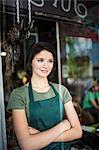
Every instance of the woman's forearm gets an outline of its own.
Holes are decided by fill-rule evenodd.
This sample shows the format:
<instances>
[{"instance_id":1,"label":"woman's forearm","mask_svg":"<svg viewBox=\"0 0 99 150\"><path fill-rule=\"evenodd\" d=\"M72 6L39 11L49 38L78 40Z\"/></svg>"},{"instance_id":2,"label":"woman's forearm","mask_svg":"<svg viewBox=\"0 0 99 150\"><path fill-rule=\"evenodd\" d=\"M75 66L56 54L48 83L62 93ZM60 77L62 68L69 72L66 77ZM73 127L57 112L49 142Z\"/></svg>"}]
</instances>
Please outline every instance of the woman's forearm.
<instances>
[{"instance_id":1,"label":"woman's forearm","mask_svg":"<svg viewBox=\"0 0 99 150\"><path fill-rule=\"evenodd\" d=\"M29 132L30 135L39 133L40 131L34 128L29 126L28 128Z\"/></svg>"},{"instance_id":2,"label":"woman's forearm","mask_svg":"<svg viewBox=\"0 0 99 150\"><path fill-rule=\"evenodd\" d=\"M69 122L66 128L66 125L67 121L66 120L58 124L52 128L48 130L41 132L35 133L31 135L31 134L26 138L21 140L21 138L19 142L19 143L22 149L23 150L28 150L26 149L31 150L37 150L45 147L53 142L54 142L55 139L67 129L71 128L70 127Z\"/></svg>"},{"instance_id":3,"label":"woman's forearm","mask_svg":"<svg viewBox=\"0 0 99 150\"><path fill-rule=\"evenodd\" d=\"M82 129L81 128L75 129L76 128L72 128L70 129L66 131L65 131L54 140L54 142L66 142L71 141L76 139L81 138L82 134Z\"/></svg>"},{"instance_id":4,"label":"woman's forearm","mask_svg":"<svg viewBox=\"0 0 99 150\"><path fill-rule=\"evenodd\" d=\"M70 141L81 137L82 135L82 131L80 123L76 112L74 108L74 106L72 102L73 101L71 101L67 102L64 106L65 106L65 109L66 115L71 125L71 128L69 130L65 131L60 135L56 138L54 142L61 142Z\"/></svg>"}]
</instances>

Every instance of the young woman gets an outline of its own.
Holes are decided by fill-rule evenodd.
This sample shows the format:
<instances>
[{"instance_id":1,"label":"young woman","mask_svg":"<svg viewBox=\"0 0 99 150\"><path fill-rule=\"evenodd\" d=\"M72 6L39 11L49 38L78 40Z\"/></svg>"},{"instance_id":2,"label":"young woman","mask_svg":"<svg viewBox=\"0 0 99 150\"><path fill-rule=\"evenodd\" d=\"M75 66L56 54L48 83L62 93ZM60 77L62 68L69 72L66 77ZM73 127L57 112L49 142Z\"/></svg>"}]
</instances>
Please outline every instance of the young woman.
<instances>
[{"instance_id":1,"label":"young woman","mask_svg":"<svg viewBox=\"0 0 99 150\"><path fill-rule=\"evenodd\" d=\"M28 63L28 67L30 67L32 71L31 78L29 83L21 87L14 89L12 93L11 94L7 109L12 111L13 122L14 128L19 145L22 150L37 150L41 149L46 150L53 150L51 149L59 150L63 149L65 150L69 150L70 146L69 141L79 138L82 136L82 131L80 123L76 113L72 102L72 98L67 88L62 85L50 82L48 79L49 74L50 74L53 69L55 58L54 51L51 46L47 43L43 42L40 42L32 46L31 52Z\"/></svg>"}]
</instances>

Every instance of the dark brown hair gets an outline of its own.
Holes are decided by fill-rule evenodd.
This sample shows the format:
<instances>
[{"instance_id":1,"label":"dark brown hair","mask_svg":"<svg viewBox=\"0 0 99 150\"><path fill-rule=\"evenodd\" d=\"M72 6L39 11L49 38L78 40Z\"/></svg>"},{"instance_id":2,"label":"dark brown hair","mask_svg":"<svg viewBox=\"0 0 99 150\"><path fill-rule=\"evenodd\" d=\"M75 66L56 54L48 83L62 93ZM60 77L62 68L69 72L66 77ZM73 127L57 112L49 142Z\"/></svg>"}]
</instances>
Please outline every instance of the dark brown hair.
<instances>
[{"instance_id":1,"label":"dark brown hair","mask_svg":"<svg viewBox=\"0 0 99 150\"><path fill-rule=\"evenodd\" d=\"M47 50L47 51L51 52L54 58L54 66L55 64L55 51L52 45L46 42L39 42L37 43L32 45L31 49L30 50L30 55L28 56L27 67L27 71L29 75L30 77L31 75L32 71L31 68L32 70L31 65L32 61L35 56L43 50ZM54 68L54 67L53 66L53 68Z\"/></svg>"}]
</instances>

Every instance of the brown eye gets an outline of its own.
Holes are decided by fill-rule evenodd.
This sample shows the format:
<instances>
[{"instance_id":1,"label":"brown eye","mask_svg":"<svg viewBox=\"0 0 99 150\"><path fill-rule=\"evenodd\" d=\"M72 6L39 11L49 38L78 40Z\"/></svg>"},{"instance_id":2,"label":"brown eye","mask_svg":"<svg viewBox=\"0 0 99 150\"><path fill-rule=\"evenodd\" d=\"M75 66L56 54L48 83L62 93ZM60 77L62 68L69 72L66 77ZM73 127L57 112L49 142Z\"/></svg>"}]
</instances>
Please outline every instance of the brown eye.
<instances>
[{"instance_id":1,"label":"brown eye","mask_svg":"<svg viewBox=\"0 0 99 150\"><path fill-rule=\"evenodd\" d=\"M51 63L54 63L54 60L52 59L48 61Z\"/></svg>"},{"instance_id":2,"label":"brown eye","mask_svg":"<svg viewBox=\"0 0 99 150\"><path fill-rule=\"evenodd\" d=\"M39 62L43 62L45 60L41 59L36 60Z\"/></svg>"}]
</instances>

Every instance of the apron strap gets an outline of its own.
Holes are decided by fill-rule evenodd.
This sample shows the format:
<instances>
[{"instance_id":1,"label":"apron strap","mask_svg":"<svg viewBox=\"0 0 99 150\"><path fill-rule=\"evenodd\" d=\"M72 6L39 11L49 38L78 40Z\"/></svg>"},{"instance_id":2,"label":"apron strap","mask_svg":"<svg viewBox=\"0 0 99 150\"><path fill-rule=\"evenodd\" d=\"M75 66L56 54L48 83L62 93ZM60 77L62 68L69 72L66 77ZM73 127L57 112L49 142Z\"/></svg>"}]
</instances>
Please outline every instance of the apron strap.
<instances>
[{"instance_id":1,"label":"apron strap","mask_svg":"<svg viewBox=\"0 0 99 150\"><path fill-rule=\"evenodd\" d=\"M30 102L33 102L34 98L33 96L33 92L31 82L29 82L29 84L28 89ZM56 96L59 96L59 94L56 90L54 86L49 82L49 83L53 90Z\"/></svg>"},{"instance_id":2,"label":"apron strap","mask_svg":"<svg viewBox=\"0 0 99 150\"><path fill-rule=\"evenodd\" d=\"M28 89L30 102L32 102L34 100L32 88L31 82L29 82L29 84Z\"/></svg>"},{"instance_id":3,"label":"apron strap","mask_svg":"<svg viewBox=\"0 0 99 150\"><path fill-rule=\"evenodd\" d=\"M49 82L49 83L53 90L56 96L59 96L59 94L56 90L54 86Z\"/></svg>"}]
</instances>

